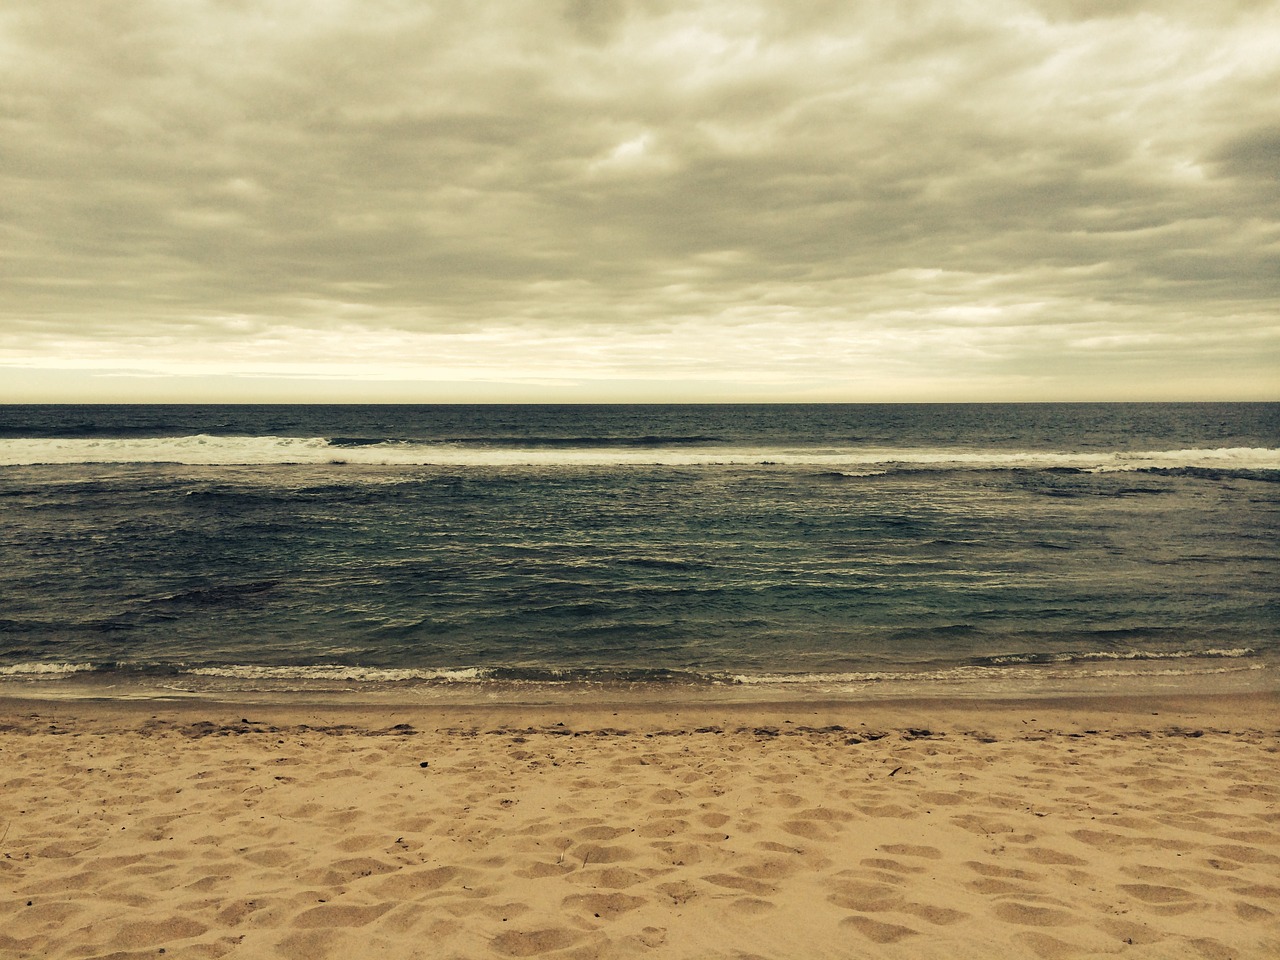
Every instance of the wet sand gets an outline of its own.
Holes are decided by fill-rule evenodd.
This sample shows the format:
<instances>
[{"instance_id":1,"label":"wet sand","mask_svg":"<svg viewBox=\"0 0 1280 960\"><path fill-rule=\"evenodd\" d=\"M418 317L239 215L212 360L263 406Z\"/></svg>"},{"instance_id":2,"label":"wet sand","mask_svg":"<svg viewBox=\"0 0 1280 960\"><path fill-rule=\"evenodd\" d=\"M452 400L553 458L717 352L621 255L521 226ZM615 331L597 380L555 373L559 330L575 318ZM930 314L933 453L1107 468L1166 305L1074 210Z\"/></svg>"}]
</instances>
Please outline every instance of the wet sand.
<instances>
[{"instance_id":1,"label":"wet sand","mask_svg":"<svg viewBox=\"0 0 1280 960\"><path fill-rule=\"evenodd\" d=\"M1280 957L1280 701L1274 693L1247 696L753 704L374 705L0 699L0 957L548 957L599 958L1014 957Z\"/></svg>"}]
</instances>

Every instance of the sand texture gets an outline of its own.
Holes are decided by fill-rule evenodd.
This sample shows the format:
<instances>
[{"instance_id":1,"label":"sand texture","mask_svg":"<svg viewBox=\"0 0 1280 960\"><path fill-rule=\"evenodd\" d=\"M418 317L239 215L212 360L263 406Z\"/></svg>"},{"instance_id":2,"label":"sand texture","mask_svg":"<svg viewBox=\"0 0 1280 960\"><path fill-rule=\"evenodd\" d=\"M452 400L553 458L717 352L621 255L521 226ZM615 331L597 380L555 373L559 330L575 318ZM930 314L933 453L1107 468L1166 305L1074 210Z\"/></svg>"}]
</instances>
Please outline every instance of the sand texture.
<instances>
[{"instance_id":1,"label":"sand texture","mask_svg":"<svg viewBox=\"0 0 1280 960\"><path fill-rule=\"evenodd\" d=\"M1280 956L1280 756L1274 697L1244 703L1159 706L958 705L468 709L125 705L7 701L0 704L0 957L506 957L623 958L990 957L1259 958Z\"/></svg>"}]
</instances>

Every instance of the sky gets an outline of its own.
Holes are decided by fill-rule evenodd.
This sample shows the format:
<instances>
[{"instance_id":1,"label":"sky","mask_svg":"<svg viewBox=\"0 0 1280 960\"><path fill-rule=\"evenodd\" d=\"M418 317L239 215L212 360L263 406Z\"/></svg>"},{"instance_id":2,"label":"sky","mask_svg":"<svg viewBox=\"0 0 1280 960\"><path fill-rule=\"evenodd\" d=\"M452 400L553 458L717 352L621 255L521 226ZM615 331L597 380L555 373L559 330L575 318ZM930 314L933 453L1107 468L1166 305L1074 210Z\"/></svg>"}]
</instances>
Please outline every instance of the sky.
<instances>
[{"instance_id":1,"label":"sky","mask_svg":"<svg viewBox=\"0 0 1280 960\"><path fill-rule=\"evenodd\" d=\"M0 0L0 402L179 401L867 401L1280 399L1280 0L952 0L937 2L707 0L511 0L499 3L404 0Z\"/></svg>"}]
</instances>

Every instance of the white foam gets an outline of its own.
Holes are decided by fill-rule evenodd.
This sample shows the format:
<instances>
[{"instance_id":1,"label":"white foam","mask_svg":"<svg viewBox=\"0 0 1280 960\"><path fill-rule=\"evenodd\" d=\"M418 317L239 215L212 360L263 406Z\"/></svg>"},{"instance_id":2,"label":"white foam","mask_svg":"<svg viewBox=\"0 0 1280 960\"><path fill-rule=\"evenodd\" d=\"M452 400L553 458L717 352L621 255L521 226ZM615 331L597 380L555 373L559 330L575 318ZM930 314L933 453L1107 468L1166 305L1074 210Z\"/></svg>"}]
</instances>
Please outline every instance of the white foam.
<instances>
[{"instance_id":1,"label":"white foam","mask_svg":"<svg viewBox=\"0 0 1280 960\"><path fill-rule=\"evenodd\" d=\"M490 672L479 668L432 669L398 669L335 665L280 666L231 665L227 666L194 668L184 672L192 675L238 679L341 681L364 682L429 681L463 683L479 682L488 678Z\"/></svg>"},{"instance_id":2,"label":"white foam","mask_svg":"<svg viewBox=\"0 0 1280 960\"><path fill-rule=\"evenodd\" d=\"M94 671L95 667L90 663L71 664L61 663L29 662L0 667L0 676L9 677L17 677L33 679L52 679L73 674Z\"/></svg>"},{"instance_id":3,"label":"white foam","mask_svg":"<svg viewBox=\"0 0 1280 960\"><path fill-rule=\"evenodd\" d=\"M725 678L739 684L754 686L787 685L804 685L820 687L863 686L876 683L955 684L1022 681L1069 680L1094 677L1193 676L1228 674L1269 669L1265 663L1252 663L1243 665L1142 667L1124 670L1113 667L1070 665L1065 661L1056 661L1056 666L1021 663L1017 667L994 670L990 667L962 666L930 671L911 672L903 671L787 674L731 675Z\"/></svg>"},{"instance_id":4,"label":"white foam","mask_svg":"<svg viewBox=\"0 0 1280 960\"><path fill-rule=\"evenodd\" d=\"M1130 470L1189 467L1206 468L1272 470L1280 469L1280 449L1268 448L1215 448L1205 449L1196 448L1167 451L1132 452L1119 452L1112 454L1110 463L1104 463L1093 469L1102 472L1113 470Z\"/></svg>"},{"instance_id":5,"label":"white foam","mask_svg":"<svg viewBox=\"0 0 1280 960\"><path fill-rule=\"evenodd\" d=\"M1100 472L1189 467L1229 469L1280 470L1280 448L1229 448L1093 453L1017 450L981 450L905 447L733 447L717 445L633 448L612 446L530 447L399 441L357 446L334 445L322 437L192 436L151 438L0 438L0 465L124 463L174 463L188 465L248 465L345 463L375 465L503 466L754 465L808 466L866 476L889 468L924 469L1027 469L1066 468Z\"/></svg>"},{"instance_id":6,"label":"white foam","mask_svg":"<svg viewBox=\"0 0 1280 960\"><path fill-rule=\"evenodd\" d=\"M323 438L250 437L195 436L147 438L40 438L0 439L0 465L102 463L175 463L191 465L222 465L296 463L321 463L335 458L333 448Z\"/></svg>"},{"instance_id":7,"label":"white foam","mask_svg":"<svg viewBox=\"0 0 1280 960\"><path fill-rule=\"evenodd\" d=\"M1051 655L1044 659L1051 663L1061 663L1114 660L1118 661L1135 660L1151 661L1196 658L1206 659L1247 657L1257 654L1255 649L1246 647L1226 649L1216 648L1198 651L1194 650L1164 651L1140 651L1136 650L1065 652ZM1045 662L1033 655L1021 654L990 657L989 662L997 665Z\"/></svg>"},{"instance_id":8,"label":"white foam","mask_svg":"<svg viewBox=\"0 0 1280 960\"><path fill-rule=\"evenodd\" d=\"M992 675L992 670L976 667L956 667L951 669L915 673L909 672L860 672L781 674L733 674L726 678L735 683L754 686L761 685L845 685L888 682L943 680L989 679Z\"/></svg>"}]
</instances>

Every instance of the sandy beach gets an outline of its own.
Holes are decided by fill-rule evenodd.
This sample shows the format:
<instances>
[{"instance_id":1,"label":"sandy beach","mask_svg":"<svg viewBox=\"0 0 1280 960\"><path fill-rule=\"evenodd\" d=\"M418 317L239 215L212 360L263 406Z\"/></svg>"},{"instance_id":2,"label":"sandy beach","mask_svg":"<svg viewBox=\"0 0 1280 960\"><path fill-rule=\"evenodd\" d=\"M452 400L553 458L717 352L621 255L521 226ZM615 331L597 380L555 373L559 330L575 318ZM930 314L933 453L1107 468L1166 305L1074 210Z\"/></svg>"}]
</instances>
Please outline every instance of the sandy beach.
<instances>
[{"instance_id":1,"label":"sandy beach","mask_svg":"<svg viewBox=\"0 0 1280 960\"><path fill-rule=\"evenodd\" d=\"M823 704L367 705L0 699L0 957L522 957L607 958L1003 957L1262 958L1280 953L1280 713L1276 695L1020 701L936 701Z\"/></svg>"}]
</instances>

